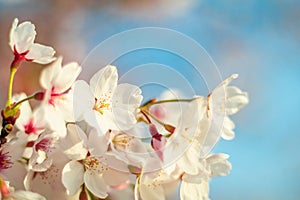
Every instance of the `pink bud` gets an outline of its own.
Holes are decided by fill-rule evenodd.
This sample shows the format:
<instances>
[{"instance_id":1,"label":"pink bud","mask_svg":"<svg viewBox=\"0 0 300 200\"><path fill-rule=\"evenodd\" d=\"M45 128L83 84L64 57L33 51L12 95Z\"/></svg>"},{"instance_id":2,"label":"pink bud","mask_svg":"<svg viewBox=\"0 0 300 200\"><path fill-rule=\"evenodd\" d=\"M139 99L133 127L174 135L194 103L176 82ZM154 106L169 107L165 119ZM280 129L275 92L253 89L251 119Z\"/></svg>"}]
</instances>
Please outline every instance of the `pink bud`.
<instances>
[{"instance_id":1,"label":"pink bud","mask_svg":"<svg viewBox=\"0 0 300 200\"><path fill-rule=\"evenodd\" d=\"M35 92L34 99L37 100L42 101L44 98L44 94L45 96L44 92L37 92L36 94Z\"/></svg>"},{"instance_id":2,"label":"pink bud","mask_svg":"<svg viewBox=\"0 0 300 200\"><path fill-rule=\"evenodd\" d=\"M149 129L150 133L152 136L152 137L158 134L159 134L157 129L155 125L153 124L149 124Z\"/></svg>"},{"instance_id":3,"label":"pink bud","mask_svg":"<svg viewBox=\"0 0 300 200\"><path fill-rule=\"evenodd\" d=\"M164 124L164 128L169 132L172 134L173 134L176 128L173 126L169 124Z\"/></svg>"}]
</instances>

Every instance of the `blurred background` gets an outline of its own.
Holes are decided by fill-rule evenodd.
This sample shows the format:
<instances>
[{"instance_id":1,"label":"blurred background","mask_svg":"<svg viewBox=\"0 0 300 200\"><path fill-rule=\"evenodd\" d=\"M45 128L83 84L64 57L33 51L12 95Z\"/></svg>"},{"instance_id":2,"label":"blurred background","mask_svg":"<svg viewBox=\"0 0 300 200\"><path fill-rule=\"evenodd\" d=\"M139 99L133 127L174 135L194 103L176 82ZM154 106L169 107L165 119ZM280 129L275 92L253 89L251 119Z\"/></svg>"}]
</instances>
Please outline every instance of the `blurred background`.
<instances>
[{"instance_id":1,"label":"blurred background","mask_svg":"<svg viewBox=\"0 0 300 200\"><path fill-rule=\"evenodd\" d=\"M0 104L2 108L5 104L6 90L8 81L9 67L13 57L8 45L8 34L13 18L18 17L20 21L31 20L36 26L38 35L36 41L54 47L58 55L64 55L64 62L75 61L81 63L90 51L99 43L112 35L129 29L149 26L169 28L180 32L194 39L205 48L217 65L223 78L234 73L239 73L239 78L233 83L249 93L250 99L250 104L244 108L236 115L232 117L236 125L236 138L232 141L222 141L215 147L214 152L222 152L230 154L230 160L233 165L233 170L228 177L216 178L211 183L211 200L254 200L280 200L284 199L295 200L300 198L300 158L299 154L300 134L299 128L300 122L300 94L299 90L300 82L300 1L292 0L246 0L242 1L234 0L221 0L217 1L199 0L117 0L113 1L105 0L90 0L84 1L68 0L64 1L58 0L0 0L0 74L1 78L0 91ZM116 61L121 73L137 65L153 62L159 63L172 67L180 72L184 72L189 69L184 62L170 54L146 50ZM42 67L34 64L24 63L16 75L14 92L24 91L30 94L39 89L38 76ZM203 95L207 94L209 89L203 87ZM153 97L149 91L144 99ZM82 76L94 73L97 69L93 70Z\"/></svg>"}]
</instances>

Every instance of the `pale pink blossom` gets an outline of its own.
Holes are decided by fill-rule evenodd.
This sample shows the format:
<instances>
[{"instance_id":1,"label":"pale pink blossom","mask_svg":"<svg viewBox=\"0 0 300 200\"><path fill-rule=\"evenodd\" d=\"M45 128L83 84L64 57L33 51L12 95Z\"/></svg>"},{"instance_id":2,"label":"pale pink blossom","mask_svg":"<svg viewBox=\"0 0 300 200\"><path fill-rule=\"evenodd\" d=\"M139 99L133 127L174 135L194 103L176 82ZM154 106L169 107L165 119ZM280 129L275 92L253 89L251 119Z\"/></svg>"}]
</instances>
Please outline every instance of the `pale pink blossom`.
<instances>
[{"instance_id":1,"label":"pale pink blossom","mask_svg":"<svg viewBox=\"0 0 300 200\"><path fill-rule=\"evenodd\" d=\"M65 146L68 148L63 152L72 160L64 166L62 174L62 183L66 188L69 195L73 195L78 192L83 184L93 195L99 198L105 198L108 194L109 186L117 186L127 181L129 173L125 171L119 171L116 169L111 168L111 165L115 166L119 166L123 169L126 169L126 164L112 156L105 155L105 149L101 138L104 136L99 136L93 129L87 136L78 126L70 124L68 127L68 135L65 139ZM120 166L124 164L124 168Z\"/></svg>"},{"instance_id":2,"label":"pale pink blossom","mask_svg":"<svg viewBox=\"0 0 300 200\"><path fill-rule=\"evenodd\" d=\"M44 118L47 122L48 126L57 133L60 137L64 137L66 134L65 121L74 121L73 112L73 98L72 87L74 82L78 76L81 71L81 67L75 62L69 63L62 67L62 57L59 57L56 61L42 71L40 79L40 83L44 91L43 104L42 104L44 111L46 117Z\"/></svg>"},{"instance_id":3,"label":"pale pink blossom","mask_svg":"<svg viewBox=\"0 0 300 200\"><path fill-rule=\"evenodd\" d=\"M24 23L19 24L19 19L15 18L12 25L10 32L9 39L9 44L11 48L15 55L15 61L18 62L22 60L32 61L33 62L43 64L47 64L55 60L54 54L56 53L52 47L42 45L34 42L36 34L35 27L31 22L27 21L23 22Z\"/></svg>"},{"instance_id":4,"label":"pale pink blossom","mask_svg":"<svg viewBox=\"0 0 300 200\"><path fill-rule=\"evenodd\" d=\"M89 86L85 81L77 81L75 86L74 99L75 105L74 109L76 120L85 120L90 125L105 133L110 129L117 130L129 130L137 122L136 115L137 110L142 100L141 91L138 87L130 84L118 84L118 75L116 67L109 65L99 71L91 78Z\"/></svg>"}]
</instances>

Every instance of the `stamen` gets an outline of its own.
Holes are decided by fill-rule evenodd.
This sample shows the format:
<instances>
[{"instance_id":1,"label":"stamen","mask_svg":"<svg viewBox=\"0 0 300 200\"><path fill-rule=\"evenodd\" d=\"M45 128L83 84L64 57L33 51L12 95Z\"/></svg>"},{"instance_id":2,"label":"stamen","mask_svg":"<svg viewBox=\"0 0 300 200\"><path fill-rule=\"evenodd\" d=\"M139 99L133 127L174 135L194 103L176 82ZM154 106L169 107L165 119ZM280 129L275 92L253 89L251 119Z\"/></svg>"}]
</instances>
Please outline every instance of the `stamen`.
<instances>
[{"instance_id":1,"label":"stamen","mask_svg":"<svg viewBox=\"0 0 300 200\"><path fill-rule=\"evenodd\" d=\"M36 151L40 150L45 152L49 152L52 148L52 139L50 138L45 138L43 139L38 143L35 145L35 149Z\"/></svg>"},{"instance_id":2,"label":"stamen","mask_svg":"<svg viewBox=\"0 0 300 200\"><path fill-rule=\"evenodd\" d=\"M4 152L2 151L0 151L0 170L7 169L12 167L13 163L11 160L11 155L10 157L9 152L2 153Z\"/></svg>"},{"instance_id":3,"label":"stamen","mask_svg":"<svg viewBox=\"0 0 300 200\"><path fill-rule=\"evenodd\" d=\"M99 99L95 98L95 103L93 109L97 111L98 112L103 115L104 111L107 110L111 110L112 99L111 98L111 93L107 93L109 94L105 94L101 97Z\"/></svg>"},{"instance_id":4,"label":"stamen","mask_svg":"<svg viewBox=\"0 0 300 200\"><path fill-rule=\"evenodd\" d=\"M94 172L101 173L108 170L108 167L107 167L100 162L97 158L93 157L88 157L83 160L82 161L83 164L87 170L90 170Z\"/></svg>"},{"instance_id":5,"label":"stamen","mask_svg":"<svg viewBox=\"0 0 300 200\"><path fill-rule=\"evenodd\" d=\"M126 147L134 137L132 136L131 136L124 134L119 134L115 136L112 141L113 143L116 147L116 148L124 150L126 149Z\"/></svg>"}]
</instances>

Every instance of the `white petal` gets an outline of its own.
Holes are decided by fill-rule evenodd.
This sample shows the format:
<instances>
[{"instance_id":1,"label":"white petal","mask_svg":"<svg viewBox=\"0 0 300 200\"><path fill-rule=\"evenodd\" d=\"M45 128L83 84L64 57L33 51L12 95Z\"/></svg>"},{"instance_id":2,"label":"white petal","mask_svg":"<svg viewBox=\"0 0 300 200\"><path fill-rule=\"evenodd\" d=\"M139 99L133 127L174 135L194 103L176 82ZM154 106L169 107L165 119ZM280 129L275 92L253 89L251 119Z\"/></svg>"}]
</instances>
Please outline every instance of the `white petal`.
<instances>
[{"instance_id":1,"label":"white petal","mask_svg":"<svg viewBox=\"0 0 300 200\"><path fill-rule=\"evenodd\" d=\"M163 187L160 185L147 184L148 183L144 184L140 183L139 188L139 194L140 192L141 199L146 200L163 200L165 199Z\"/></svg>"},{"instance_id":2,"label":"white petal","mask_svg":"<svg viewBox=\"0 0 300 200\"><path fill-rule=\"evenodd\" d=\"M70 158L71 159L76 160L80 160L85 158L88 152L86 148L84 147L83 142L79 142L81 143L78 143L64 151L64 154Z\"/></svg>"},{"instance_id":3,"label":"white petal","mask_svg":"<svg viewBox=\"0 0 300 200\"><path fill-rule=\"evenodd\" d=\"M122 84L118 85L113 95L112 100L112 104L113 108L117 108L116 107L125 109L129 111L129 112L133 112L139 107L141 102L143 98L141 94L142 92L140 88L134 85L128 84Z\"/></svg>"},{"instance_id":4,"label":"white petal","mask_svg":"<svg viewBox=\"0 0 300 200\"><path fill-rule=\"evenodd\" d=\"M190 148L186 150L185 154L177 161L177 163L180 169L181 169L186 173L188 173L194 175L198 173L199 171L199 163L200 165L199 158L199 151L195 151L197 150L191 146Z\"/></svg>"},{"instance_id":5,"label":"white petal","mask_svg":"<svg viewBox=\"0 0 300 200\"><path fill-rule=\"evenodd\" d=\"M231 121L229 117L225 116L223 124L222 133L221 137L226 140L230 140L234 139L235 135L234 131L233 130L235 126L234 122L232 120Z\"/></svg>"},{"instance_id":6,"label":"white petal","mask_svg":"<svg viewBox=\"0 0 300 200\"><path fill-rule=\"evenodd\" d=\"M19 190L17 191L12 193L11 196L15 200L46 200L46 198L37 193L32 192L28 191Z\"/></svg>"},{"instance_id":7,"label":"white petal","mask_svg":"<svg viewBox=\"0 0 300 200\"><path fill-rule=\"evenodd\" d=\"M91 78L90 83L91 90L96 98L98 98L102 96L100 95L106 94L113 93L113 92L117 86L118 76L117 70L115 66L107 65L109 66L107 66L100 70Z\"/></svg>"},{"instance_id":8,"label":"white petal","mask_svg":"<svg viewBox=\"0 0 300 200\"><path fill-rule=\"evenodd\" d=\"M118 130L127 130L131 128L136 122L136 116L135 116L137 108L139 107L142 100L141 89L136 86L129 84L122 84L118 85L113 95L112 99L112 103L113 119L115 122L118 128Z\"/></svg>"},{"instance_id":9,"label":"white petal","mask_svg":"<svg viewBox=\"0 0 300 200\"><path fill-rule=\"evenodd\" d=\"M77 160L81 160L85 158L87 154L87 138L85 134L77 125L69 124L67 127L67 136L63 139L60 141L60 145L61 149L70 159Z\"/></svg>"},{"instance_id":10,"label":"white petal","mask_svg":"<svg viewBox=\"0 0 300 200\"><path fill-rule=\"evenodd\" d=\"M58 93L62 93L66 91L71 88L72 85L77 78L80 72L81 72L81 68L77 63L73 62L64 66L56 78L54 79L53 84L55 88L55 92Z\"/></svg>"},{"instance_id":11,"label":"white petal","mask_svg":"<svg viewBox=\"0 0 300 200\"><path fill-rule=\"evenodd\" d=\"M220 89L224 87L228 86L229 83L234 79L238 78L238 74L232 74L232 75L223 80L215 89L213 92L214 94L215 90L216 90Z\"/></svg>"},{"instance_id":12,"label":"white petal","mask_svg":"<svg viewBox=\"0 0 300 200\"><path fill-rule=\"evenodd\" d=\"M226 93L226 89L229 83L234 79L238 77L238 75L237 74L233 74L233 75L227 78L222 82L212 91L210 96L209 97L208 101L210 108L214 114L224 115L225 113L227 97Z\"/></svg>"},{"instance_id":13,"label":"white petal","mask_svg":"<svg viewBox=\"0 0 300 200\"><path fill-rule=\"evenodd\" d=\"M61 153L56 151L53 155L50 155L54 157L53 163L50 169L42 173L34 173L31 171L29 171L29 175L30 174L27 178L27 185L26 190L29 190L41 194L50 200L53 199L67 199L67 192L65 187L62 183L62 171L64 167L69 161L70 160ZM29 181L29 186L28 184Z\"/></svg>"},{"instance_id":14,"label":"white petal","mask_svg":"<svg viewBox=\"0 0 300 200\"><path fill-rule=\"evenodd\" d=\"M102 132L96 129L92 129L89 133L88 137L88 141L89 151L92 155L99 156L103 155L107 150L108 147L107 140Z\"/></svg>"},{"instance_id":15,"label":"white petal","mask_svg":"<svg viewBox=\"0 0 300 200\"><path fill-rule=\"evenodd\" d=\"M33 153L29 160L29 169L34 171L37 172L41 172L45 171L51 167L53 160L54 159L48 158L46 152L39 150L36 152L37 151L33 151Z\"/></svg>"},{"instance_id":16,"label":"white petal","mask_svg":"<svg viewBox=\"0 0 300 200\"><path fill-rule=\"evenodd\" d=\"M99 174L94 173L90 171L86 171L84 174L84 181L85 185L88 189L91 192L96 196L100 198L104 198L107 197L107 186L102 176Z\"/></svg>"},{"instance_id":17,"label":"white petal","mask_svg":"<svg viewBox=\"0 0 300 200\"><path fill-rule=\"evenodd\" d=\"M62 57L59 57L56 61L49 66L43 69L42 73L41 71L40 82L41 86L45 89L51 90L52 88L53 83L52 83L55 78L59 73L61 69L62 61Z\"/></svg>"},{"instance_id":18,"label":"white petal","mask_svg":"<svg viewBox=\"0 0 300 200\"><path fill-rule=\"evenodd\" d=\"M61 138L65 137L67 133L66 126L65 122L61 113L60 112L56 112L52 106L53 105L44 105L45 113L47 122L46 122L50 129L56 133L54 134Z\"/></svg>"},{"instance_id":19,"label":"white petal","mask_svg":"<svg viewBox=\"0 0 300 200\"><path fill-rule=\"evenodd\" d=\"M92 111L95 103L95 98L91 91L89 85L84 81L80 80L75 82L74 87L73 101L74 107L74 112L75 120L79 121L83 120L83 118L84 114L88 111Z\"/></svg>"},{"instance_id":20,"label":"white petal","mask_svg":"<svg viewBox=\"0 0 300 200\"><path fill-rule=\"evenodd\" d=\"M69 161L71 162L67 163L63 169L62 174L62 182L63 184L66 188L69 195L74 195L80 188L84 181L83 175L84 173L84 169L83 165L76 161Z\"/></svg>"},{"instance_id":21,"label":"white petal","mask_svg":"<svg viewBox=\"0 0 300 200\"><path fill-rule=\"evenodd\" d=\"M209 113L209 116L205 115L204 116L202 120L200 122L199 128L202 139L201 138L202 146L203 146L200 155L202 158L207 156L207 155L212 149L219 140L222 134L223 125L225 117L225 112L219 112L217 108L214 106Z\"/></svg>"},{"instance_id":22,"label":"white petal","mask_svg":"<svg viewBox=\"0 0 300 200\"><path fill-rule=\"evenodd\" d=\"M34 61L31 61L37 63L42 64L47 64L55 60L56 58L54 57L55 51L52 47L47 46L36 43L35 43L31 45L29 49L29 53L25 56L27 60L28 59L32 59Z\"/></svg>"},{"instance_id":23,"label":"white petal","mask_svg":"<svg viewBox=\"0 0 300 200\"><path fill-rule=\"evenodd\" d=\"M192 183L199 184L203 181L208 178L208 175L205 173L202 174L202 173L196 175L192 175L188 174L185 173L182 177L182 181L189 183ZM209 172L208 173L209 175Z\"/></svg>"},{"instance_id":24,"label":"white petal","mask_svg":"<svg viewBox=\"0 0 300 200\"><path fill-rule=\"evenodd\" d=\"M209 188L208 181L203 181L199 184L190 183L183 181L182 182L180 188L180 199L183 200L208 200L209 198L208 196L209 192Z\"/></svg>"},{"instance_id":25,"label":"white petal","mask_svg":"<svg viewBox=\"0 0 300 200\"><path fill-rule=\"evenodd\" d=\"M46 124L46 121L44 119L46 118L46 114L45 111L42 106L37 107L35 110L34 110L32 114L33 124L34 126L37 130L37 134L41 133L44 129Z\"/></svg>"},{"instance_id":26,"label":"white petal","mask_svg":"<svg viewBox=\"0 0 300 200\"><path fill-rule=\"evenodd\" d=\"M14 51L14 46L16 42L14 41L16 40L15 36L15 32L19 21L18 18L15 18L12 24L12 26L10 30L9 37L9 45L12 51Z\"/></svg>"},{"instance_id":27,"label":"white petal","mask_svg":"<svg viewBox=\"0 0 300 200\"><path fill-rule=\"evenodd\" d=\"M211 156L206 159L211 171L211 177L221 176L225 176L229 174L232 168L232 166L230 162L228 161L227 160L229 156L226 154L216 154Z\"/></svg>"},{"instance_id":28,"label":"white petal","mask_svg":"<svg viewBox=\"0 0 300 200\"><path fill-rule=\"evenodd\" d=\"M243 92L238 88L234 86L230 86L226 88L226 94L227 98L226 105L226 113L230 115L233 114L234 114L239 111L242 107L249 103L248 94L245 92Z\"/></svg>"},{"instance_id":29,"label":"white petal","mask_svg":"<svg viewBox=\"0 0 300 200\"><path fill-rule=\"evenodd\" d=\"M83 142L83 144L87 145L88 143L88 139L86 134L80 127L80 126L73 124L69 124L67 128L68 128L68 136L67 140L72 144L75 144L79 142Z\"/></svg>"},{"instance_id":30,"label":"white petal","mask_svg":"<svg viewBox=\"0 0 300 200\"><path fill-rule=\"evenodd\" d=\"M174 132L171 137L169 137L166 147L164 150L165 155L165 163L170 163L178 159L186 153L187 153L185 156L188 156L186 161L190 159L191 160L197 159L197 153L194 153L194 150L190 152L189 148L190 148L193 143L193 141L198 133L198 123L202 116L203 115L199 114L203 112L203 99L199 97L195 100L191 102L183 109L180 117L178 121L178 124ZM196 173L195 166L189 166L187 163L181 166L186 170L190 171L190 173ZM192 154L191 155L192 159L188 158L189 157L188 153ZM199 155L199 150L197 150L198 152Z\"/></svg>"},{"instance_id":31,"label":"white petal","mask_svg":"<svg viewBox=\"0 0 300 200\"><path fill-rule=\"evenodd\" d=\"M12 25L12 27L10 33L10 40L9 44L13 51L15 46L18 53L23 53L27 51L33 43L36 35L35 27L32 23L27 21L20 24L21 25L16 25L18 24L18 19L15 19Z\"/></svg>"},{"instance_id":32,"label":"white petal","mask_svg":"<svg viewBox=\"0 0 300 200\"><path fill-rule=\"evenodd\" d=\"M108 120L111 118L107 115L105 116L101 114L94 110L90 110L92 111L86 111L88 112L84 113L84 120L91 126L95 128L100 132L105 133L110 129L113 129L115 126L112 121L113 120Z\"/></svg>"},{"instance_id":33,"label":"white petal","mask_svg":"<svg viewBox=\"0 0 300 200\"><path fill-rule=\"evenodd\" d=\"M124 131L133 128L134 124L137 122L136 117L134 113L122 108L114 108L113 111L114 112L110 114L111 116L110 115L111 120L109 121L115 122L110 126L114 126L115 128L110 127L115 130L117 130Z\"/></svg>"},{"instance_id":34,"label":"white petal","mask_svg":"<svg viewBox=\"0 0 300 200\"><path fill-rule=\"evenodd\" d=\"M30 105L28 101L26 101L22 103L20 107L20 115L15 125L19 128L17 129L24 131L24 124L26 124L30 118L32 114L32 111ZM13 96L13 102L19 102L21 100L26 98L28 96L24 93L21 93L21 94Z\"/></svg>"},{"instance_id":35,"label":"white petal","mask_svg":"<svg viewBox=\"0 0 300 200\"><path fill-rule=\"evenodd\" d=\"M66 91L68 92L60 96L61 97L56 99L55 98L54 103L56 110L62 114L64 120L68 122L72 122L76 121L75 119L73 105L74 107L73 103L74 97L73 93L74 91L72 87L71 86L70 90Z\"/></svg>"},{"instance_id":36,"label":"white petal","mask_svg":"<svg viewBox=\"0 0 300 200\"><path fill-rule=\"evenodd\" d=\"M126 182L127 181L129 177L129 173L122 172L115 170L110 169L108 170L103 173L103 177L106 183L107 184L111 186L116 186Z\"/></svg>"}]
</instances>

